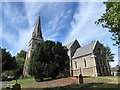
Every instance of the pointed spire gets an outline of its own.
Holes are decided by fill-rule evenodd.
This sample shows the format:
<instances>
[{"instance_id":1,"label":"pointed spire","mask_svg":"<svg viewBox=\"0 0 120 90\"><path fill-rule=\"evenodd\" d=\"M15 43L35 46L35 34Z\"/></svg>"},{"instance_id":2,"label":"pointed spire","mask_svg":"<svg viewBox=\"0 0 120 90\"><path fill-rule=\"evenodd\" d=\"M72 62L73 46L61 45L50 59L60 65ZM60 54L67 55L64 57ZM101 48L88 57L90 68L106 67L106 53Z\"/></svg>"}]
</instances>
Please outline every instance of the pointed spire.
<instances>
[{"instance_id":1,"label":"pointed spire","mask_svg":"<svg viewBox=\"0 0 120 90\"><path fill-rule=\"evenodd\" d=\"M37 22L33 33L33 37L37 37L38 38L43 39L41 29L40 21L40 17L39 15Z\"/></svg>"}]
</instances>

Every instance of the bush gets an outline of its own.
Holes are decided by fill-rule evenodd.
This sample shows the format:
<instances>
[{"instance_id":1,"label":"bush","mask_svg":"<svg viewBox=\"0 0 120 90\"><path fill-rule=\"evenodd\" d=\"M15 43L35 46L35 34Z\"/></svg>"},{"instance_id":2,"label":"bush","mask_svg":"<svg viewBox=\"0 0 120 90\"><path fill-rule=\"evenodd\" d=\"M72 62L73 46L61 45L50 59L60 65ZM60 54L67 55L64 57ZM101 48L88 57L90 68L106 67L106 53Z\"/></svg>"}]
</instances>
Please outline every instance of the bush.
<instances>
[{"instance_id":1,"label":"bush","mask_svg":"<svg viewBox=\"0 0 120 90\"><path fill-rule=\"evenodd\" d=\"M61 43L57 42L57 43L50 41L46 41L41 43L36 47L36 48L33 53L31 59L30 57L29 67L28 72L29 70L29 74L35 77L36 81L40 81L44 79L45 78L49 78L50 76L53 80L54 79L69 66L69 59L67 53L67 49L64 47L63 47Z\"/></svg>"}]
</instances>

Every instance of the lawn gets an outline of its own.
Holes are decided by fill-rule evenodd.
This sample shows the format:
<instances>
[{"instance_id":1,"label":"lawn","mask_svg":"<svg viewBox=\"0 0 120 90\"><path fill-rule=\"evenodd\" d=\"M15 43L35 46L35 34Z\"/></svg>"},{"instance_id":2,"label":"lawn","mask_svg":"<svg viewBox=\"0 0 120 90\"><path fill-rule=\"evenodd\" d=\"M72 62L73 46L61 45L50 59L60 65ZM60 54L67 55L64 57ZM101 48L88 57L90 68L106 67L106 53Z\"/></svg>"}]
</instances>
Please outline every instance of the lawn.
<instances>
[{"instance_id":1,"label":"lawn","mask_svg":"<svg viewBox=\"0 0 120 90\"><path fill-rule=\"evenodd\" d=\"M118 77L108 76L104 77L106 76L102 77L89 77L83 78L84 82L84 84L80 85L77 84L77 79L74 79L70 77L66 78L57 79L48 81L38 82L35 81L34 78L23 79L19 79L18 82L21 86L23 88L45 88L43 89L48 88L61 89L63 90L63 88L118 88L120 84L118 84ZM17 82L14 80L9 83L12 85L16 83ZM120 80L120 77L119 78Z\"/></svg>"},{"instance_id":2,"label":"lawn","mask_svg":"<svg viewBox=\"0 0 120 90\"><path fill-rule=\"evenodd\" d=\"M27 78L25 79L18 79L17 82L22 85L32 82L36 82L34 78ZM9 83L11 84L15 84L16 82L16 80L13 80Z\"/></svg>"},{"instance_id":3,"label":"lawn","mask_svg":"<svg viewBox=\"0 0 120 90\"><path fill-rule=\"evenodd\" d=\"M92 77L84 78L86 84L87 83L92 83L90 82L95 83L100 83L113 84L118 84L118 81L120 78L120 77L115 76L117 77L109 76L103 76L99 77ZM118 78L119 78L119 79L118 79Z\"/></svg>"},{"instance_id":4,"label":"lawn","mask_svg":"<svg viewBox=\"0 0 120 90\"><path fill-rule=\"evenodd\" d=\"M27 84L31 82L36 82L34 78L27 78L25 79L18 79L17 82L18 83L22 86L20 87L22 87ZM12 88L12 87L16 82L16 80L11 80L13 81L10 81L8 85L7 85L2 88L8 87ZM4 89L3 88L3 90L4 90Z\"/></svg>"}]
</instances>

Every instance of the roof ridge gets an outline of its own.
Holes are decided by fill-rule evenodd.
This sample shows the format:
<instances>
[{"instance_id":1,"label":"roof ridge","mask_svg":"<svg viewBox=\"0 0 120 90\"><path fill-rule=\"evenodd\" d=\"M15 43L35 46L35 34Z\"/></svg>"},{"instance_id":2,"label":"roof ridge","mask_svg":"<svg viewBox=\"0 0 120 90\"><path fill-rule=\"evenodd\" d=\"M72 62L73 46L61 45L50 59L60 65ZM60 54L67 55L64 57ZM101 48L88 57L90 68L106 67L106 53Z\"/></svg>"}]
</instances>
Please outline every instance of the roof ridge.
<instances>
[{"instance_id":1,"label":"roof ridge","mask_svg":"<svg viewBox=\"0 0 120 90\"><path fill-rule=\"evenodd\" d=\"M96 41L93 42L88 44L81 47L80 48L84 47L96 42Z\"/></svg>"},{"instance_id":2,"label":"roof ridge","mask_svg":"<svg viewBox=\"0 0 120 90\"><path fill-rule=\"evenodd\" d=\"M97 41L90 43L82 47L79 47L74 54L75 55L71 58L75 58L85 55L92 53L96 45Z\"/></svg>"},{"instance_id":3,"label":"roof ridge","mask_svg":"<svg viewBox=\"0 0 120 90\"><path fill-rule=\"evenodd\" d=\"M79 43L76 38L75 40L65 45L66 46L69 48L77 41Z\"/></svg>"},{"instance_id":4,"label":"roof ridge","mask_svg":"<svg viewBox=\"0 0 120 90\"><path fill-rule=\"evenodd\" d=\"M96 40L94 46L93 45L93 50L94 50L96 45L98 41L99 40Z\"/></svg>"}]
</instances>

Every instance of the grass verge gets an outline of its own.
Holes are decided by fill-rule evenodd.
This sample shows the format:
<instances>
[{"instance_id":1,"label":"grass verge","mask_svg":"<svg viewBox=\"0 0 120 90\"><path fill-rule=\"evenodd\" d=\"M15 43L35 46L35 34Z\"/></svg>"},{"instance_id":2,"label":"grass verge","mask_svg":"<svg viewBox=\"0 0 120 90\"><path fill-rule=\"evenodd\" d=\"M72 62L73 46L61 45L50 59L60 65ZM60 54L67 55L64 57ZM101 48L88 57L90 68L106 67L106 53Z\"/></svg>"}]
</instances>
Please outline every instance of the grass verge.
<instances>
[{"instance_id":1,"label":"grass verge","mask_svg":"<svg viewBox=\"0 0 120 90\"><path fill-rule=\"evenodd\" d=\"M31 78L19 79L17 81L20 85L22 85L32 82L36 82L34 78L33 77ZM11 84L15 84L16 83L16 80L13 80L9 83Z\"/></svg>"}]
</instances>

